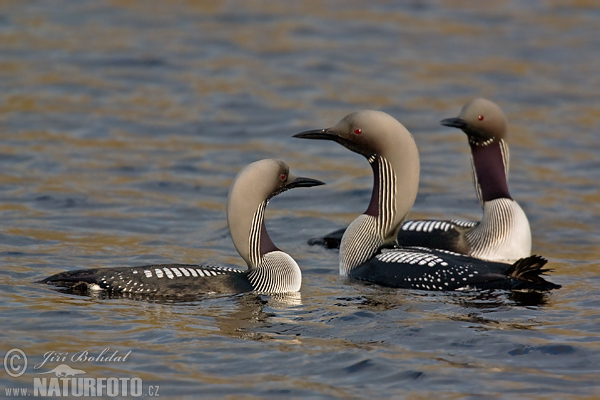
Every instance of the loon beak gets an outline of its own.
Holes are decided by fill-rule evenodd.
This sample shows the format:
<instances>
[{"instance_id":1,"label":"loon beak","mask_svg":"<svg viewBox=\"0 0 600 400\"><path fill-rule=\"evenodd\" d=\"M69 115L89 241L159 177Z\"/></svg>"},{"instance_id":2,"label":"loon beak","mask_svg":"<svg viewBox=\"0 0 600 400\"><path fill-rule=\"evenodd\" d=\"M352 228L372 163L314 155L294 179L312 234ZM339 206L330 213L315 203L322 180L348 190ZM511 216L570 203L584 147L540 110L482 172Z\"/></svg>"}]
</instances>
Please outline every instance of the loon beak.
<instances>
[{"instance_id":1,"label":"loon beak","mask_svg":"<svg viewBox=\"0 0 600 400\"><path fill-rule=\"evenodd\" d=\"M319 129L306 131L293 135L293 137L298 138L307 139L328 140L336 142L347 148L360 154L364 154L366 158L370 156L370 152L365 152L358 144L353 141L341 136L330 128L325 129Z\"/></svg>"},{"instance_id":2,"label":"loon beak","mask_svg":"<svg viewBox=\"0 0 600 400\"><path fill-rule=\"evenodd\" d=\"M293 137L297 138L312 139L326 140L339 141L339 136L332 132L328 129L318 129L314 130L310 130L306 131L293 135Z\"/></svg>"},{"instance_id":3,"label":"loon beak","mask_svg":"<svg viewBox=\"0 0 600 400\"><path fill-rule=\"evenodd\" d=\"M316 186L325 185L325 183L321 181L315 179L303 177L296 177L290 176L291 180L289 179L288 178L288 182L285 186L286 190L289 189L300 187L311 187Z\"/></svg>"},{"instance_id":4,"label":"loon beak","mask_svg":"<svg viewBox=\"0 0 600 400\"><path fill-rule=\"evenodd\" d=\"M460 118L448 118L440 121L440 124L444 126L452 127L460 129L465 129L468 125L468 123L464 120Z\"/></svg>"},{"instance_id":5,"label":"loon beak","mask_svg":"<svg viewBox=\"0 0 600 400\"><path fill-rule=\"evenodd\" d=\"M303 177L297 177L291 173L288 173L287 181L284 183L269 196L269 200L270 199L290 189L301 187L311 187L316 186L325 185L325 183L321 181L315 179Z\"/></svg>"},{"instance_id":6,"label":"loon beak","mask_svg":"<svg viewBox=\"0 0 600 400\"><path fill-rule=\"evenodd\" d=\"M440 124L445 126L452 127L460 129L471 139L476 143L483 143L495 137L486 132L473 126L466 121L461 118L456 118L449 118L441 120Z\"/></svg>"}]
</instances>

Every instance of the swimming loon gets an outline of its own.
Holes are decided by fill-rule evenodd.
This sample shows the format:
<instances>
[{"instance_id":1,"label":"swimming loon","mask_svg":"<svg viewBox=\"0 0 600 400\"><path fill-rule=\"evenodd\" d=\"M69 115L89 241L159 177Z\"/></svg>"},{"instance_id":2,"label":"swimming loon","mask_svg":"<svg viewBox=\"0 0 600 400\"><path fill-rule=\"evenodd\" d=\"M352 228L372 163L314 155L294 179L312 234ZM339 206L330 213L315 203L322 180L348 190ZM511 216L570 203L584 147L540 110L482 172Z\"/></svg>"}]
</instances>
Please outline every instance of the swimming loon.
<instances>
[{"instance_id":1,"label":"swimming loon","mask_svg":"<svg viewBox=\"0 0 600 400\"><path fill-rule=\"evenodd\" d=\"M293 176L285 162L273 159L267 159L252 163L240 171L231 186L228 197L227 212L228 226L236 249L248 266L248 270L219 266L178 264L152 265L133 267L99 268L62 272L44 279L40 282L85 291L103 290L112 293L128 293L148 295L178 297L191 294L255 292L269 294L295 292L299 291L301 286L301 271L294 259L276 247L268 235L264 222L265 208L271 198L291 188L317 186L325 183L313 179Z\"/></svg>"},{"instance_id":2,"label":"swimming loon","mask_svg":"<svg viewBox=\"0 0 600 400\"><path fill-rule=\"evenodd\" d=\"M410 220L404 222L398 234L398 242L404 246L420 246L447 250L487 260L507 262L513 262L520 258L527 257L531 254L531 234L528 219L518 203L512 199L508 191L507 180L509 164L509 151L505 140L507 132L507 122L504 114L498 105L486 99L475 99L465 105L457 118L450 118L440 121L442 125L461 129L466 133L471 150L474 185L483 210L483 219L479 222L459 219L447 220ZM331 248L337 248L345 229L340 229L322 237L309 240L309 244L321 244Z\"/></svg>"},{"instance_id":3,"label":"swimming loon","mask_svg":"<svg viewBox=\"0 0 600 400\"><path fill-rule=\"evenodd\" d=\"M416 198L419 178L419 155L412 136L405 127L388 114L377 111L360 111L348 115L331 128L306 131L293 136L299 138L332 140L367 158L374 174L374 183L371 199L366 211L352 222L346 230L340 243L339 270L341 275L354 279L391 287L430 290L503 289L523 289L546 290L560 287L543 279L540 275L548 270L541 268L548 262L540 256L531 256L510 264L484 260L444 250L421 247L398 246L398 233Z\"/></svg>"}]
</instances>

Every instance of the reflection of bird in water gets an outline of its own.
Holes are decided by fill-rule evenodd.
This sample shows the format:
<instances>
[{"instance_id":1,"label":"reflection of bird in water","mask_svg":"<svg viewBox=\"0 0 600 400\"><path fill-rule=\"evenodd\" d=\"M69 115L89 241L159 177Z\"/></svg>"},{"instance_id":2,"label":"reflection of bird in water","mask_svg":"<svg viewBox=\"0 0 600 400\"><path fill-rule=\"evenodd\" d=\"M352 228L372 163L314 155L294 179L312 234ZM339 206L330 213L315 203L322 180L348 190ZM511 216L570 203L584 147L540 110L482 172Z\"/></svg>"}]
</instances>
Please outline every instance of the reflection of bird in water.
<instances>
[{"instance_id":1,"label":"reflection of bird in water","mask_svg":"<svg viewBox=\"0 0 600 400\"><path fill-rule=\"evenodd\" d=\"M524 321L505 321L505 314L500 318L494 318L496 311L504 313L511 309L517 309L525 307L542 307L548 304L548 292L534 291L481 290L466 292L400 292L390 289L382 288L374 292L368 287L362 287L357 296L341 298L339 305L350 306L362 310L368 310L376 313L394 310L398 308L419 313L424 304L429 304L426 308L427 312L453 320L469 322L497 327L502 326L522 329L536 324L530 320ZM448 307L455 307L452 311L448 312ZM434 305L439 303L439 309Z\"/></svg>"},{"instance_id":2,"label":"reflection of bird in water","mask_svg":"<svg viewBox=\"0 0 600 400\"><path fill-rule=\"evenodd\" d=\"M220 331L228 336L253 340L275 339L280 335L298 325L292 318L293 314L289 318L285 317L287 309L293 310L294 308L302 305L302 300L300 292L295 293L277 294L267 296L247 293L234 298L238 309L215 316L215 322ZM286 336L286 342L290 344L290 339ZM268 309L273 311L264 311Z\"/></svg>"}]
</instances>

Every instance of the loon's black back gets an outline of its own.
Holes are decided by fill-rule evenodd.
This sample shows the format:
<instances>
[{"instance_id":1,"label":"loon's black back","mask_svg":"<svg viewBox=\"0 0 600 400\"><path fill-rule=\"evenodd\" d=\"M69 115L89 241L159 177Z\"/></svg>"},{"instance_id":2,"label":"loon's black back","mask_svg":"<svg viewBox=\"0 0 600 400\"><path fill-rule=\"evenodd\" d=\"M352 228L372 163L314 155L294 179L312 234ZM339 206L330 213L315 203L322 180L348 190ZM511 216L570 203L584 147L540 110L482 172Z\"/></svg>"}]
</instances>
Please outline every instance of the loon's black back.
<instances>
[{"instance_id":1,"label":"loon's black back","mask_svg":"<svg viewBox=\"0 0 600 400\"><path fill-rule=\"evenodd\" d=\"M465 237L466 232L474 228L478 223L473 221L457 220L410 220L403 223L396 238L401 247L423 247L450 251L461 254L469 254L471 247Z\"/></svg>"},{"instance_id":2,"label":"loon's black back","mask_svg":"<svg viewBox=\"0 0 600 400\"><path fill-rule=\"evenodd\" d=\"M408 220L403 223L401 228L398 233L397 238L398 243L404 247L424 247L450 251L462 254L468 254L470 246L465 239L465 233L477 226L478 222L462 220ZM337 230L320 237L312 238L308 240L308 245L318 245L333 249L338 249L342 238L345 232L345 227Z\"/></svg>"},{"instance_id":3,"label":"loon's black back","mask_svg":"<svg viewBox=\"0 0 600 400\"><path fill-rule=\"evenodd\" d=\"M548 261L540 256L531 256L510 264L482 260L447 251L416 247L400 247L402 248L383 249L374 257L351 270L349 278L369 282L388 287L428 290L441 290L445 291L475 289L540 290L547 290L560 288L560 286L547 281L540 276L549 270L542 268Z\"/></svg>"},{"instance_id":4,"label":"loon's black back","mask_svg":"<svg viewBox=\"0 0 600 400\"><path fill-rule=\"evenodd\" d=\"M196 294L219 293L238 293L249 292L253 290L252 285L248 279L248 271L233 268L202 265L176 264L165 264L161 265L150 265L135 267L97 268L62 272L43 279L41 283L53 284L80 293L87 293L102 290L109 294L135 294L166 297L181 297Z\"/></svg>"}]
</instances>

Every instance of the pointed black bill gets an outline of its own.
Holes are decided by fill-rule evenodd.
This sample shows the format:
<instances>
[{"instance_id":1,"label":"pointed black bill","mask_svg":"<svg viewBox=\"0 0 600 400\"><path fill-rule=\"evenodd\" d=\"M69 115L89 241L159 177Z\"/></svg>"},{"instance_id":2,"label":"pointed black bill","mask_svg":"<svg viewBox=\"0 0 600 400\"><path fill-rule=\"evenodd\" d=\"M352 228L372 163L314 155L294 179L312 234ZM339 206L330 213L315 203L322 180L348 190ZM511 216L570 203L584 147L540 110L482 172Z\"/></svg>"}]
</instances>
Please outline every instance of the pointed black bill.
<instances>
[{"instance_id":1,"label":"pointed black bill","mask_svg":"<svg viewBox=\"0 0 600 400\"><path fill-rule=\"evenodd\" d=\"M452 127L460 129L472 140L476 143L482 144L494 138L490 134L482 130L478 129L464 120L460 118L448 118L440 121L440 124L445 126Z\"/></svg>"},{"instance_id":2,"label":"pointed black bill","mask_svg":"<svg viewBox=\"0 0 600 400\"><path fill-rule=\"evenodd\" d=\"M292 136L296 138L312 139L325 140L329 140L338 141L339 137L334 134L329 132L328 129L318 129L314 130L305 131Z\"/></svg>"},{"instance_id":3,"label":"pointed black bill","mask_svg":"<svg viewBox=\"0 0 600 400\"><path fill-rule=\"evenodd\" d=\"M321 181L315 179L303 177L298 177L286 185L286 189L290 189L300 187L311 187L316 186L325 185L325 183Z\"/></svg>"},{"instance_id":4,"label":"pointed black bill","mask_svg":"<svg viewBox=\"0 0 600 400\"><path fill-rule=\"evenodd\" d=\"M466 121L460 118L448 118L440 121L440 124L445 126L452 127L460 129L465 129L468 125Z\"/></svg>"},{"instance_id":5,"label":"pointed black bill","mask_svg":"<svg viewBox=\"0 0 600 400\"><path fill-rule=\"evenodd\" d=\"M293 135L293 137L307 139L328 140L336 142L349 149L352 151L365 155L368 158L372 152L365 152L364 149L359 146L354 142L345 138L334 132L329 128L325 129L321 129L305 131L297 134Z\"/></svg>"}]
</instances>

